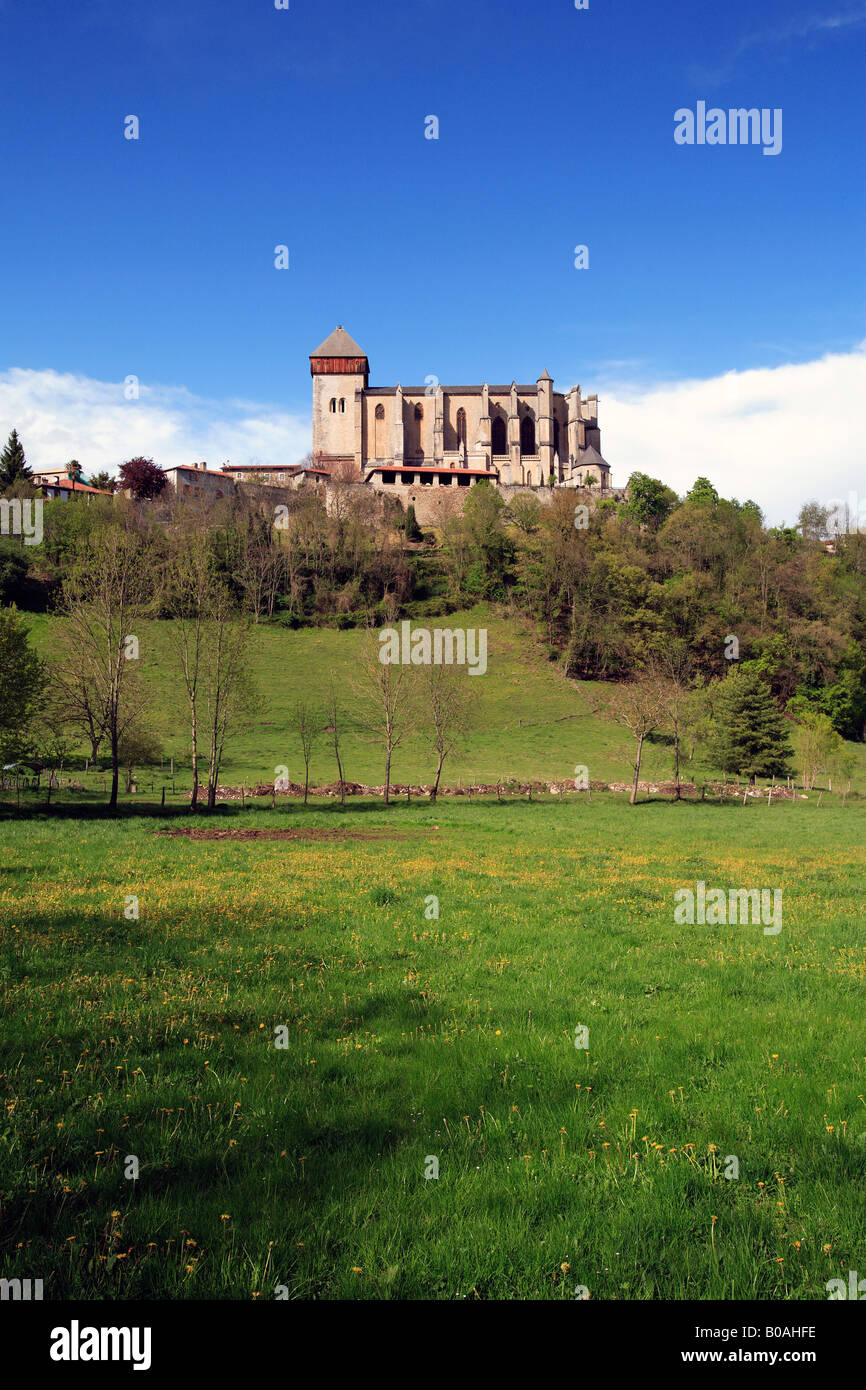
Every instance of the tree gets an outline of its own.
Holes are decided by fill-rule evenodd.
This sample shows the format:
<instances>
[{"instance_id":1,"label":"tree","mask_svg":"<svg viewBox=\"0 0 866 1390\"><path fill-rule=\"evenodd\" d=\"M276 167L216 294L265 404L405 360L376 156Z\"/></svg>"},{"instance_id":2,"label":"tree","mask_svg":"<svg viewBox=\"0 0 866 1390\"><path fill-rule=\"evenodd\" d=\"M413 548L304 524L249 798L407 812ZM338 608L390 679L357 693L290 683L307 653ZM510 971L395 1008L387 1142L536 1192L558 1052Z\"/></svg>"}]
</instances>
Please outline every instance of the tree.
<instances>
[{"instance_id":1,"label":"tree","mask_svg":"<svg viewBox=\"0 0 866 1390\"><path fill-rule=\"evenodd\" d=\"M132 497L138 500L154 498L162 492L166 485L166 476L164 470L153 462L153 460L138 456L123 463L119 470L118 482L120 487L130 491Z\"/></svg>"},{"instance_id":2,"label":"tree","mask_svg":"<svg viewBox=\"0 0 866 1390\"><path fill-rule=\"evenodd\" d=\"M117 480L110 475L107 471L103 470L90 476L87 480L88 485L100 490L113 493L117 485Z\"/></svg>"},{"instance_id":3,"label":"tree","mask_svg":"<svg viewBox=\"0 0 866 1390\"><path fill-rule=\"evenodd\" d=\"M284 552L268 533L258 528L245 536L241 554L236 571L236 575L243 589L246 602L257 624L263 611L268 617L272 616L277 595L286 572L286 565Z\"/></svg>"},{"instance_id":4,"label":"tree","mask_svg":"<svg viewBox=\"0 0 866 1390\"><path fill-rule=\"evenodd\" d=\"M305 807L308 801L310 765L313 749L319 734L320 723L317 715L306 701L298 701L295 707L294 716L295 727L299 737L305 769L304 803Z\"/></svg>"},{"instance_id":5,"label":"tree","mask_svg":"<svg viewBox=\"0 0 866 1390\"><path fill-rule=\"evenodd\" d=\"M383 662L380 658L388 654L387 649L381 647L375 630L371 628L368 632L360 675L355 684L358 701L358 720L368 737L381 742L384 754L384 776L383 799L386 806L390 801L391 769L393 754L405 737L410 709L410 667L398 662Z\"/></svg>"},{"instance_id":6,"label":"tree","mask_svg":"<svg viewBox=\"0 0 866 1390\"><path fill-rule=\"evenodd\" d=\"M705 476L699 476L686 496L688 501L700 505L715 506L719 501L719 494L711 482Z\"/></svg>"},{"instance_id":7,"label":"tree","mask_svg":"<svg viewBox=\"0 0 866 1390\"><path fill-rule=\"evenodd\" d=\"M816 501L812 500L803 504L798 517L797 526L804 539L814 543L819 541L828 534L828 527L833 513L831 508L823 505Z\"/></svg>"},{"instance_id":8,"label":"tree","mask_svg":"<svg viewBox=\"0 0 866 1390\"><path fill-rule=\"evenodd\" d=\"M23 447L17 434L17 430L13 428L9 436L7 443L0 454L0 490L4 490L21 481L28 481L32 479L32 471L27 465Z\"/></svg>"},{"instance_id":9,"label":"tree","mask_svg":"<svg viewBox=\"0 0 866 1390\"><path fill-rule=\"evenodd\" d=\"M818 774L829 770L844 748L843 741L833 727L832 722L826 714L806 709L799 715L795 738L795 744L802 771L804 791L813 790Z\"/></svg>"},{"instance_id":10,"label":"tree","mask_svg":"<svg viewBox=\"0 0 866 1390\"><path fill-rule=\"evenodd\" d=\"M664 719L664 711L659 680L652 672L645 672L636 679L618 686L608 701L607 707L613 718L631 733L636 742L633 783L630 798L630 804L636 804L643 745L647 737L657 729Z\"/></svg>"},{"instance_id":11,"label":"tree","mask_svg":"<svg viewBox=\"0 0 866 1390\"><path fill-rule=\"evenodd\" d=\"M627 487L629 500L622 508L623 512L654 531L667 519L677 502L677 496L673 491L659 480L641 472L635 472L630 475Z\"/></svg>"},{"instance_id":12,"label":"tree","mask_svg":"<svg viewBox=\"0 0 866 1390\"><path fill-rule=\"evenodd\" d=\"M749 777L751 784L760 776L785 775L790 757L788 726L774 699L769 685L757 671L733 670L719 686L715 701L711 750L714 761L725 772Z\"/></svg>"},{"instance_id":13,"label":"tree","mask_svg":"<svg viewBox=\"0 0 866 1390\"><path fill-rule=\"evenodd\" d=\"M687 645L681 638L663 643L653 657L652 665L658 676L658 691L664 722L673 737L674 760L675 800L681 799L680 776L680 753L682 736L688 724L690 710L691 680L691 662Z\"/></svg>"},{"instance_id":14,"label":"tree","mask_svg":"<svg viewBox=\"0 0 866 1390\"><path fill-rule=\"evenodd\" d=\"M79 649L70 633L61 632L59 636L59 651L52 664L51 679L53 713L58 724L73 729L86 738L90 745L90 760L96 761L101 743L107 731L108 715L102 683L94 681L88 651Z\"/></svg>"},{"instance_id":15,"label":"tree","mask_svg":"<svg viewBox=\"0 0 866 1390\"><path fill-rule=\"evenodd\" d=\"M29 744L29 725L46 685L45 668L30 645L28 630L23 617L13 607L0 609L0 759L6 761L17 760Z\"/></svg>"},{"instance_id":16,"label":"tree","mask_svg":"<svg viewBox=\"0 0 866 1390\"><path fill-rule=\"evenodd\" d=\"M63 586L61 609L67 619L71 650L88 663L93 708L103 713L105 734L110 744L112 779L109 807L117 809L121 737L139 714L144 703L143 691L136 675L138 640L135 629L149 608L152 595L151 564L140 535L119 525L98 526L79 546Z\"/></svg>"},{"instance_id":17,"label":"tree","mask_svg":"<svg viewBox=\"0 0 866 1390\"><path fill-rule=\"evenodd\" d=\"M466 674L461 667L432 663L424 669L423 696L430 739L437 756L436 772L430 794L430 802L436 802L444 761L453 750L466 728L470 708Z\"/></svg>"},{"instance_id":18,"label":"tree","mask_svg":"<svg viewBox=\"0 0 866 1390\"><path fill-rule=\"evenodd\" d=\"M413 542L421 540L423 535L417 521L414 505L410 503L407 509L404 530L406 540Z\"/></svg>"},{"instance_id":19,"label":"tree","mask_svg":"<svg viewBox=\"0 0 866 1390\"><path fill-rule=\"evenodd\" d=\"M207 811L214 810L225 741L229 728L240 715L250 709L252 704L252 689L246 673L245 658L250 624L239 611L227 584L218 581L209 603L205 628L204 661L202 684L206 702L209 755L207 798Z\"/></svg>"},{"instance_id":20,"label":"tree","mask_svg":"<svg viewBox=\"0 0 866 1390\"><path fill-rule=\"evenodd\" d=\"M125 728L119 743L119 754L122 766L126 769L126 794L132 791L135 765L153 764L162 759L162 749L158 738L137 720Z\"/></svg>"},{"instance_id":21,"label":"tree","mask_svg":"<svg viewBox=\"0 0 866 1390\"><path fill-rule=\"evenodd\" d=\"M518 493L509 504L504 515L505 519L526 535L530 535L537 531L539 526L542 505L534 495Z\"/></svg>"},{"instance_id":22,"label":"tree","mask_svg":"<svg viewBox=\"0 0 866 1390\"><path fill-rule=\"evenodd\" d=\"M199 687L205 654L207 625L217 598L217 583L215 561L207 533L194 526L175 534L164 570L164 603L175 620L169 626L169 637L182 673L188 708L192 778L191 811L197 811L199 790Z\"/></svg>"},{"instance_id":23,"label":"tree","mask_svg":"<svg viewBox=\"0 0 866 1390\"><path fill-rule=\"evenodd\" d=\"M342 731L342 713L339 703L333 678L330 683L327 703L326 716L337 767L340 790L341 805L345 805L345 785L341 757L340 747Z\"/></svg>"}]
</instances>

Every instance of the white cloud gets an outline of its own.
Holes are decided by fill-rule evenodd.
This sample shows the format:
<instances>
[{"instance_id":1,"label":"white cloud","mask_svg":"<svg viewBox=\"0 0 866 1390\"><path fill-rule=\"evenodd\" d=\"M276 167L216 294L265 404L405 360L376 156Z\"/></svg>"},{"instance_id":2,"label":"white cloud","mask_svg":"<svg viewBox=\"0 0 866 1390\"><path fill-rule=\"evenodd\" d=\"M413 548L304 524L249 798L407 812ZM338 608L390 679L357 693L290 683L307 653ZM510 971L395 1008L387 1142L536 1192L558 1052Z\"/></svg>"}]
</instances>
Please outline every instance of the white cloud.
<instances>
[{"instance_id":1,"label":"white cloud","mask_svg":"<svg viewBox=\"0 0 866 1390\"><path fill-rule=\"evenodd\" d=\"M601 399L602 452L611 465L614 483L623 485L634 470L658 477L682 494L700 474L709 477L722 496L757 500L770 522L793 524L804 500L846 498L852 490L866 496L866 342L847 354L829 354L813 362L729 373L715 378L658 385L637 391L625 385L610 385Z\"/></svg>"},{"instance_id":2,"label":"white cloud","mask_svg":"<svg viewBox=\"0 0 866 1390\"><path fill-rule=\"evenodd\" d=\"M106 469L113 474L124 460L142 454L164 467L204 460L216 468L227 460L236 463L258 462L295 463L310 449L310 420L246 400L207 400L193 395L184 388L141 385L139 400L125 400L123 383L105 382L71 374L14 368L0 373L0 444L14 426L19 432L30 467L46 467L77 458L86 474Z\"/></svg>"}]
</instances>

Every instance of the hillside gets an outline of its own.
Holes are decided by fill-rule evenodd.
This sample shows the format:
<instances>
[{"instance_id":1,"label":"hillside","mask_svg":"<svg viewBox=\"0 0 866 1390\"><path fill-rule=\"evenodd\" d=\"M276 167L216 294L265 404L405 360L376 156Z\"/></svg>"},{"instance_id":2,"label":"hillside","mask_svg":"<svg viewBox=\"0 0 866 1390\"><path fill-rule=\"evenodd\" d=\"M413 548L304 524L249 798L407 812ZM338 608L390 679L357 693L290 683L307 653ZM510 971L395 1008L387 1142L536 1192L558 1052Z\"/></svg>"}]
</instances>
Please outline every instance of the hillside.
<instances>
[{"instance_id":1,"label":"hillside","mask_svg":"<svg viewBox=\"0 0 866 1390\"><path fill-rule=\"evenodd\" d=\"M467 677L474 699L472 723L461 749L446 763L444 782L451 784L513 778L561 781L573 776L575 765L585 764L593 781L629 779L634 745L627 733L592 708L606 692L601 683L566 680L559 665L550 662L528 622L500 616L487 604L436 621L439 626L485 627L488 632L488 669L484 676ZM221 781L226 784L272 782L276 766L288 766L291 780L303 780L303 762L291 715L298 699L323 703L332 675L349 719L342 752L346 779L374 784L382 782L381 752L351 720L358 698L354 693L364 637L361 632L329 629L292 629L261 623L253 631L250 667L258 692L257 710L228 740ZM147 722L159 736L167 759L174 756L178 781L188 764L188 732L183 688L171 649L168 621L141 623L139 633L142 669L152 697ZM417 733L396 750L392 772L395 781L429 782L434 765L430 748ZM671 774L671 752L662 742L646 744L641 779L668 779ZM34 642L42 655L50 660L61 618L32 614L29 619ZM310 773L313 784L333 781L337 778L331 749L323 733L314 751ZM855 745L860 760L853 787L866 792L866 745ZM683 778L715 776L715 770L698 761L683 764Z\"/></svg>"}]
</instances>

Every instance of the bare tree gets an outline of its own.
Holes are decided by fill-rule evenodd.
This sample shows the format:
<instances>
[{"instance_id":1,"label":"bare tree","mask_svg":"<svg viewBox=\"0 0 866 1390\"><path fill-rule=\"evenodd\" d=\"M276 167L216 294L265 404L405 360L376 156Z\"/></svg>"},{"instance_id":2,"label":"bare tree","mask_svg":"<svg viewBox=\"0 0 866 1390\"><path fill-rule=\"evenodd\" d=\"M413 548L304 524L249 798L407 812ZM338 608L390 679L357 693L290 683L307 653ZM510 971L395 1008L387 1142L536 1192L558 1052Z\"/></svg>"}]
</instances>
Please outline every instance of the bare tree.
<instances>
[{"instance_id":1,"label":"bare tree","mask_svg":"<svg viewBox=\"0 0 866 1390\"><path fill-rule=\"evenodd\" d=\"M342 714L332 677L328 693L326 716L337 767L340 790L341 805L345 805L345 785L341 758L340 745L342 730Z\"/></svg>"},{"instance_id":2,"label":"bare tree","mask_svg":"<svg viewBox=\"0 0 866 1390\"><path fill-rule=\"evenodd\" d=\"M269 536L257 532L247 536L240 559L237 573L247 603L257 624L263 611L269 618L273 614L275 602L287 570L285 551Z\"/></svg>"},{"instance_id":3,"label":"bare tree","mask_svg":"<svg viewBox=\"0 0 866 1390\"><path fill-rule=\"evenodd\" d=\"M410 667L399 662L383 661L381 657L389 655L387 649L380 646L375 629L370 629L367 636L360 673L356 685L358 700L358 721L368 737L381 742L385 760L383 798L385 805L389 805L392 756L406 735L410 709Z\"/></svg>"},{"instance_id":4,"label":"bare tree","mask_svg":"<svg viewBox=\"0 0 866 1390\"><path fill-rule=\"evenodd\" d=\"M319 716L306 701L299 701L295 707L294 717L295 727L300 740L305 769L304 803L306 807L308 800L310 773L310 766L313 749L318 738L320 727Z\"/></svg>"},{"instance_id":5,"label":"bare tree","mask_svg":"<svg viewBox=\"0 0 866 1390\"><path fill-rule=\"evenodd\" d=\"M101 698L101 688L93 679L87 655L73 644L68 633L61 633L59 640L59 651L52 664L51 677L51 701L53 717L61 724L70 728L85 737L90 745L90 759L95 762L107 727L107 710Z\"/></svg>"},{"instance_id":6,"label":"bare tree","mask_svg":"<svg viewBox=\"0 0 866 1390\"><path fill-rule=\"evenodd\" d=\"M617 686L607 703L608 710L616 722L629 730L636 742L633 783L630 798L630 804L636 804L643 746L647 737L657 729L664 719L664 714L658 678L651 673L646 673L634 680Z\"/></svg>"},{"instance_id":7,"label":"bare tree","mask_svg":"<svg viewBox=\"0 0 866 1390\"><path fill-rule=\"evenodd\" d=\"M230 724L251 705L251 688L247 679L244 661L248 636L248 622L239 612L230 591L224 584L218 582L210 604L205 631L206 643L202 679L207 711L207 735L209 745L207 803L208 812L214 809L226 735Z\"/></svg>"},{"instance_id":8,"label":"bare tree","mask_svg":"<svg viewBox=\"0 0 866 1390\"><path fill-rule=\"evenodd\" d=\"M465 731L468 723L470 707L467 677L462 667L432 664L424 668L423 695L426 707L427 726L437 757L436 770L429 801L434 802L438 794L443 765Z\"/></svg>"},{"instance_id":9,"label":"bare tree","mask_svg":"<svg viewBox=\"0 0 866 1390\"><path fill-rule=\"evenodd\" d=\"M680 755L683 733L688 721L691 686L691 660L687 644L680 639L673 639L660 648L652 662L651 675L655 675L663 719L673 738L675 790L675 800L681 799L680 771Z\"/></svg>"},{"instance_id":10,"label":"bare tree","mask_svg":"<svg viewBox=\"0 0 866 1390\"><path fill-rule=\"evenodd\" d=\"M116 810L119 778L119 742L126 728L133 722L144 704L143 690L135 675L139 653L136 627L147 612L152 593L151 570L140 536L121 524L95 527L78 549L63 587L61 610L67 618L70 648L77 653L76 660L86 660L90 673L93 708L104 716L105 735L110 743L112 774L109 807Z\"/></svg>"},{"instance_id":11,"label":"bare tree","mask_svg":"<svg viewBox=\"0 0 866 1390\"><path fill-rule=\"evenodd\" d=\"M169 624L170 639L181 668L189 711L192 778L191 811L196 812L199 792L199 750L198 746L199 690L207 625L217 592L217 584L212 552L207 535L201 528L193 526L177 535L167 561L164 576L164 599L175 621Z\"/></svg>"}]
</instances>

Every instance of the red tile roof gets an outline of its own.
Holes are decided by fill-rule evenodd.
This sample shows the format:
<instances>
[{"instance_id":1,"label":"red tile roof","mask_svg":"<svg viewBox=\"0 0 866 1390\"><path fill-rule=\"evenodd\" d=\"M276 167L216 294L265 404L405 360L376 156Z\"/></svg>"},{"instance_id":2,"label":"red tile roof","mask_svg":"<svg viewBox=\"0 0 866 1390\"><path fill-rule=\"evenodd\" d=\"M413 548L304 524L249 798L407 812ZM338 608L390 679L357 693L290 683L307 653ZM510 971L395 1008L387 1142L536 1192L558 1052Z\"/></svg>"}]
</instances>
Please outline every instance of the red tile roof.
<instances>
[{"instance_id":1,"label":"red tile roof","mask_svg":"<svg viewBox=\"0 0 866 1390\"><path fill-rule=\"evenodd\" d=\"M114 494L108 490L95 488L91 486L68 478L55 481L43 482L36 485L42 487L59 488L98 495L112 496Z\"/></svg>"}]
</instances>

